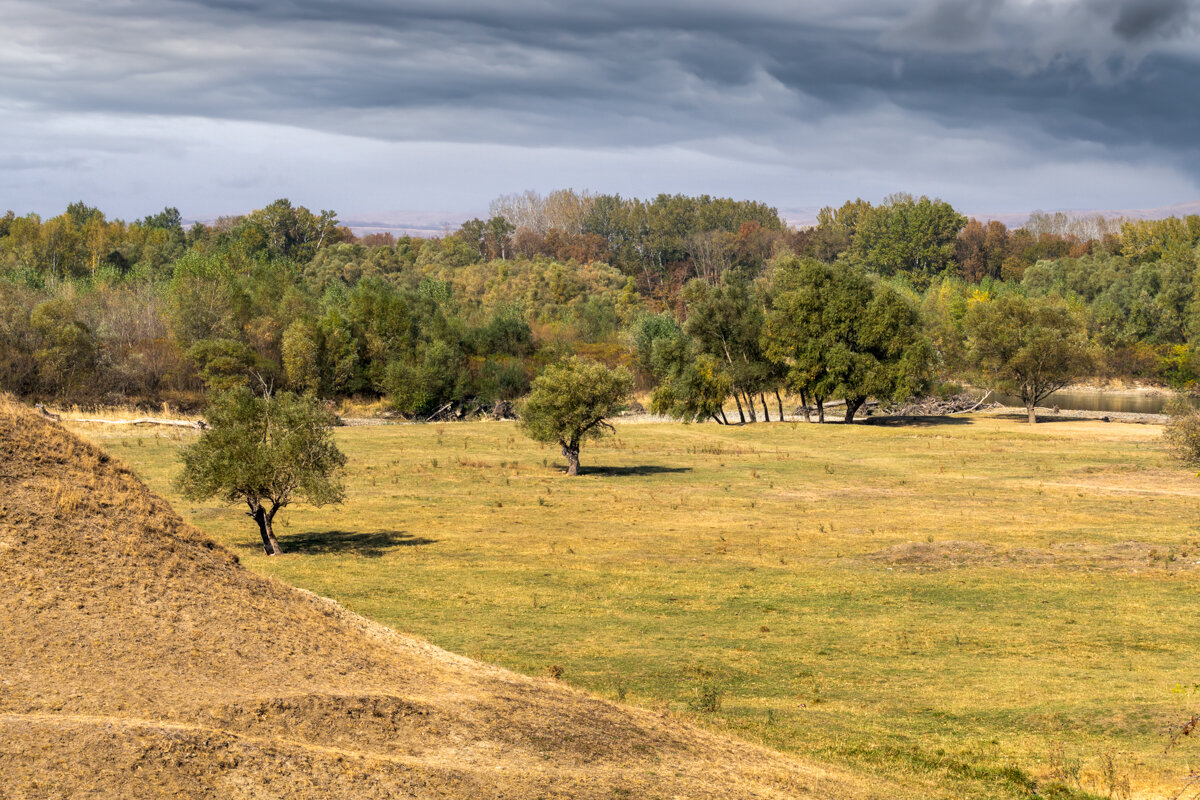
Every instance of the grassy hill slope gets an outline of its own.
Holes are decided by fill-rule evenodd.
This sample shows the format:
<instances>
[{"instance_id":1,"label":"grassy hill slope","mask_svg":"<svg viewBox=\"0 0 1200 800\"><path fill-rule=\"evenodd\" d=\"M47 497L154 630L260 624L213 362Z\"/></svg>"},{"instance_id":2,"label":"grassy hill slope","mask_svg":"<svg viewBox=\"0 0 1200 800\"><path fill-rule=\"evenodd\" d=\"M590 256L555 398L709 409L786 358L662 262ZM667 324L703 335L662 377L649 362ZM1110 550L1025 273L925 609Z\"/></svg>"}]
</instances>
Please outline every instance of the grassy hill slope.
<instances>
[{"instance_id":1,"label":"grassy hill slope","mask_svg":"<svg viewBox=\"0 0 1200 800\"><path fill-rule=\"evenodd\" d=\"M502 798L863 797L858 782L739 741L699 731L669 716L623 707L546 680L532 679L456 656L353 615L330 601L243 570L235 556L201 535L108 454L0 397L0 777L8 797Z\"/></svg>"}]
</instances>

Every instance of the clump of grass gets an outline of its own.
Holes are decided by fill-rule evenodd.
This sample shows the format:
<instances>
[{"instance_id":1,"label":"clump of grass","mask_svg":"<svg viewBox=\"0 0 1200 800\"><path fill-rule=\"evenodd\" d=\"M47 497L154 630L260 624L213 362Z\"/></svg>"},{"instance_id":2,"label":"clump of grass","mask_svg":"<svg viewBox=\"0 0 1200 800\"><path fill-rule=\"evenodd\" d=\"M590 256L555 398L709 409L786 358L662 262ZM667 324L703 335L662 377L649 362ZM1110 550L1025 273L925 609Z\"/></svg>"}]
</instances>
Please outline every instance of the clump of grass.
<instances>
[{"instance_id":1,"label":"clump of grass","mask_svg":"<svg viewBox=\"0 0 1200 800\"><path fill-rule=\"evenodd\" d=\"M725 693L724 689L714 681L704 681L698 688L694 697L688 701L688 708L693 711L706 714L715 714L721 710Z\"/></svg>"}]
</instances>

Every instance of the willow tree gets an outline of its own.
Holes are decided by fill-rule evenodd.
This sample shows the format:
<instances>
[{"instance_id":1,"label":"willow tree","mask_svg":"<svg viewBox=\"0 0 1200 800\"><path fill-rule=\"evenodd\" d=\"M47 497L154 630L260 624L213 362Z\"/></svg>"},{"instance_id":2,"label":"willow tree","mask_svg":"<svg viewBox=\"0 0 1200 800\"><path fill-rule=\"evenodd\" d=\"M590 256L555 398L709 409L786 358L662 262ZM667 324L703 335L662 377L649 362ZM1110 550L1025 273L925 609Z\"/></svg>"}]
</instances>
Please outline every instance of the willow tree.
<instances>
[{"instance_id":1,"label":"willow tree","mask_svg":"<svg viewBox=\"0 0 1200 800\"><path fill-rule=\"evenodd\" d=\"M342 503L345 491L339 477L347 460L333 442L330 427L333 419L315 398L285 393L260 397L245 387L214 395L205 415L209 426L196 442L182 451L184 468L176 483L186 498L202 501L217 496L228 502L244 502L260 531L266 555L278 555L283 552L273 532L273 521L278 511L300 498L315 506Z\"/></svg>"},{"instance_id":2,"label":"willow tree","mask_svg":"<svg viewBox=\"0 0 1200 800\"><path fill-rule=\"evenodd\" d=\"M584 440L599 438L614 429L606 419L624 410L633 384L632 374L625 368L610 369L602 364L576 357L549 366L534 381L520 413L522 428L535 441L559 444L568 464L567 475L578 475L580 446Z\"/></svg>"}]
</instances>

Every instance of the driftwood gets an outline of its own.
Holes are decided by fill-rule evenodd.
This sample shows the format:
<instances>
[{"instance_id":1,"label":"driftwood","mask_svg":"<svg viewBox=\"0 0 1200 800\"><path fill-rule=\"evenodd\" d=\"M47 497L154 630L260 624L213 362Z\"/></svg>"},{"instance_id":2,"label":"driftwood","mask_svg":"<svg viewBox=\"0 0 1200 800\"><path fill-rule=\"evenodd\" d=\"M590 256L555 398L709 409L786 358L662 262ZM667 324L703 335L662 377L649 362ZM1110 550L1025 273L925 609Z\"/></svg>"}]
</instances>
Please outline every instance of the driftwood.
<instances>
[{"instance_id":1,"label":"driftwood","mask_svg":"<svg viewBox=\"0 0 1200 800\"><path fill-rule=\"evenodd\" d=\"M980 398L971 394L963 393L948 398L930 397L915 399L903 405L889 407L881 411L892 416L944 416L974 412L979 410L999 407L999 404L986 402L991 395L990 391Z\"/></svg>"},{"instance_id":2,"label":"driftwood","mask_svg":"<svg viewBox=\"0 0 1200 800\"><path fill-rule=\"evenodd\" d=\"M209 426L202 420L172 420L156 418L141 418L130 420L113 420L90 418L71 418L68 422L96 424L131 425L158 425L182 427L204 430Z\"/></svg>"},{"instance_id":3,"label":"driftwood","mask_svg":"<svg viewBox=\"0 0 1200 800\"><path fill-rule=\"evenodd\" d=\"M38 403L33 407L44 416L55 421L61 421L61 416L47 410L44 405Z\"/></svg>"},{"instance_id":4,"label":"driftwood","mask_svg":"<svg viewBox=\"0 0 1200 800\"><path fill-rule=\"evenodd\" d=\"M426 423L432 421L440 417L447 412L451 408L453 404L452 402L448 402L431 414L425 419Z\"/></svg>"},{"instance_id":5,"label":"driftwood","mask_svg":"<svg viewBox=\"0 0 1200 800\"><path fill-rule=\"evenodd\" d=\"M516 411L511 403L503 400L498 400L494 405L491 411L492 418L496 420L514 420L518 418Z\"/></svg>"}]
</instances>

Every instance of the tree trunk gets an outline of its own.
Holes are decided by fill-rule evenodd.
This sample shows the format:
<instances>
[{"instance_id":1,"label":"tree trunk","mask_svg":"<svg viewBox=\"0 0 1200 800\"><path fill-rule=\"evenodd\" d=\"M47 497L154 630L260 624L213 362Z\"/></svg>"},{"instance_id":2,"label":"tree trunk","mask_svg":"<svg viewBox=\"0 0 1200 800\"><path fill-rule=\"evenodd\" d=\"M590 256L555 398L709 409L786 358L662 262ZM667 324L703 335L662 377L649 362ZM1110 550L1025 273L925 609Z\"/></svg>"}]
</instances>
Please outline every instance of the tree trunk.
<instances>
[{"instance_id":1,"label":"tree trunk","mask_svg":"<svg viewBox=\"0 0 1200 800\"><path fill-rule=\"evenodd\" d=\"M735 402L737 405L738 410L741 424L745 424L746 420L740 400L738 393L735 391L734 395Z\"/></svg>"},{"instance_id":2,"label":"tree trunk","mask_svg":"<svg viewBox=\"0 0 1200 800\"><path fill-rule=\"evenodd\" d=\"M757 416L754 405L752 396L746 391L744 395L747 402L747 407L749 414L751 423L757 423Z\"/></svg>"},{"instance_id":3,"label":"tree trunk","mask_svg":"<svg viewBox=\"0 0 1200 800\"><path fill-rule=\"evenodd\" d=\"M267 541L273 550L272 555L282 555L283 551L276 538L273 532L273 518L280 506L273 506L265 515L265 532Z\"/></svg>"},{"instance_id":4,"label":"tree trunk","mask_svg":"<svg viewBox=\"0 0 1200 800\"><path fill-rule=\"evenodd\" d=\"M785 420L784 409L783 410L782 399L777 388L774 392L777 402L779 415L779 419L781 422Z\"/></svg>"},{"instance_id":5,"label":"tree trunk","mask_svg":"<svg viewBox=\"0 0 1200 800\"><path fill-rule=\"evenodd\" d=\"M863 404L866 398L859 398L853 399L847 398L845 406L846 410L844 422L848 424L854 422L854 417L857 411Z\"/></svg>"},{"instance_id":6,"label":"tree trunk","mask_svg":"<svg viewBox=\"0 0 1200 800\"><path fill-rule=\"evenodd\" d=\"M1033 424L1037 423L1036 405L1032 402L1028 402L1026 406L1028 417L1028 423Z\"/></svg>"},{"instance_id":7,"label":"tree trunk","mask_svg":"<svg viewBox=\"0 0 1200 800\"><path fill-rule=\"evenodd\" d=\"M265 554L269 556L280 555L283 551L273 533L272 520L274 509L270 515L260 503L252 503L250 515L259 526Z\"/></svg>"},{"instance_id":8,"label":"tree trunk","mask_svg":"<svg viewBox=\"0 0 1200 800\"><path fill-rule=\"evenodd\" d=\"M824 407L823 402L823 398L814 398L815 404L817 408L818 414L818 423L824 423L825 421Z\"/></svg>"},{"instance_id":9,"label":"tree trunk","mask_svg":"<svg viewBox=\"0 0 1200 800\"><path fill-rule=\"evenodd\" d=\"M726 416L723 408L720 409L720 414L723 424L728 425L730 424Z\"/></svg>"},{"instance_id":10,"label":"tree trunk","mask_svg":"<svg viewBox=\"0 0 1200 800\"><path fill-rule=\"evenodd\" d=\"M811 423L811 414L808 402L807 392L801 389L800 396L803 416L806 423Z\"/></svg>"},{"instance_id":11,"label":"tree trunk","mask_svg":"<svg viewBox=\"0 0 1200 800\"><path fill-rule=\"evenodd\" d=\"M764 413L764 421L768 423L771 421L769 415L768 407L765 399L765 395L760 392L760 401L762 405Z\"/></svg>"},{"instance_id":12,"label":"tree trunk","mask_svg":"<svg viewBox=\"0 0 1200 800\"><path fill-rule=\"evenodd\" d=\"M579 469L579 443L572 443L570 444L562 444L562 454L568 461L567 472L567 476L574 476L578 475Z\"/></svg>"}]
</instances>

